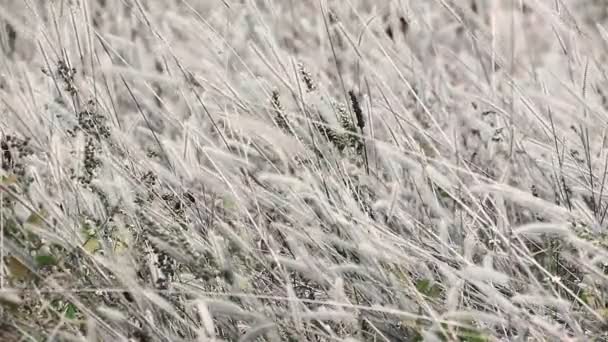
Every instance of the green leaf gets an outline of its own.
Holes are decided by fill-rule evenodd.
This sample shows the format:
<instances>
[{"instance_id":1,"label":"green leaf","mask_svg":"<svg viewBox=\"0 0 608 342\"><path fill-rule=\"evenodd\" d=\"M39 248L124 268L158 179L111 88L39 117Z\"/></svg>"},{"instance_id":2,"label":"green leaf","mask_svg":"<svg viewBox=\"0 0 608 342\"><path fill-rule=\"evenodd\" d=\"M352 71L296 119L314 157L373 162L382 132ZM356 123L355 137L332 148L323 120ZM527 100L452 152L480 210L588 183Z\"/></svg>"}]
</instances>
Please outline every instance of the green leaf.
<instances>
[{"instance_id":1,"label":"green leaf","mask_svg":"<svg viewBox=\"0 0 608 342\"><path fill-rule=\"evenodd\" d=\"M45 216L46 218L47 213L43 208L40 212L31 214L26 221L28 223L34 225L41 225L44 221Z\"/></svg>"},{"instance_id":2,"label":"green leaf","mask_svg":"<svg viewBox=\"0 0 608 342\"><path fill-rule=\"evenodd\" d=\"M114 246L114 252L119 255L124 254L129 249L129 245L126 243L120 240L117 240Z\"/></svg>"},{"instance_id":3,"label":"green leaf","mask_svg":"<svg viewBox=\"0 0 608 342\"><path fill-rule=\"evenodd\" d=\"M608 308L605 308L597 310L598 314L605 320L608 319Z\"/></svg>"},{"instance_id":4,"label":"green leaf","mask_svg":"<svg viewBox=\"0 0 608 342\"><path fill-rule=\"evenodd\" d=\"M236 204L231 198L226 197L224 198L223 199L223 203L224 209L229 210L235 209L237 207Z\"/></svg>"},{"instance_id":5,"label":"green leaf","mask_svg":"<svg viewBox=\"0 0 608 342\"><path fill-rule=\"evenodd\" d=\"M71 304L73 303L67 303L65 307L65 317L68 319L72 320L76 319L76 316L78 312L78 310L75 305Z\"/></svg>"},{"instance_id":6,"label":"green leaf","mask_svg":"<svg viewBox=\"0 0 608 342\"><path fill-rule=\"evenodd\" d=\"M456 333L457 340L460 342L488 342L492 340L480 331L473 328L457 328ZM442 340L451 341L445 333L441 332L437 336ZM447 323L442 323L441 325L443 329L448 330L451 328Z\"/></svg>"},{"instance_id":7,"label":"green leaf","mask_svg":"<svg viewBox=\"0 0 608 342\"><path fill-rule=\"evenodd\" d=\"M36 264L40 267L55 265L57 264L57 261L53 256L49 255L39 255L35 257Z\"/></svg>"},{"instance_id":8,"label":"green leaf","mask_svg":"<svg viewBox=\"0 0 608 342\"><path fill-rule=\"evenodd\" d=\"M92 254L100 250L101 249L101 245L99 241L94 237L90 237L85 243L83 246L83 250L84 248L87 252Z\"/></svg>"},{"instance_id":9,"label":"green leaf","mask_svg":"<svg viewBox=\"0 0 608 342\"><path fill-rule=\"evenodd\" d=\"M5 185L10 185L15 184L19 181L18 180L17 176L13 174L8 174L10 175L4 175L0 177L0 184Z\"/></svg>"},{"instance_id":10,"label":"green leaf","mask_svg":"<svg viewBox=\"0 0 608 342\"><path fill-rule=\"evenodd\" d=\"M430 279L421 279L416 282L416 289L422 294L428 297L433 298L438 298L441 293L441 289L437 284L433 284Z\"/></svg>"},{"instance_id":11,"label":"green leaf","mask_svg":"<svg viewBox=\"0 0 608 342\"><path fill-rule=\"evenodd\" d=\"M444 188L438 187L437 188L437 192L440 197L446 199L450 199L451 197L448 192L443 189Z\"/></svg>"},{"instance_id":12,"label":"green leaf","mask_svg":"<svg viewBox=\"0 0 608 342\"><path fill-rule=\"evenodd\" d=\"M584 290L582 290L579 295L579 299L580 299L586 304L590 304L591 299L589 294L588 291Z\"/></svg>"},{"instance_id":13,"label":"green leaf","mask_svg":"<svg viewBox=\"0 0 608 342\"><path fill-rule=\"evenodd\" d=\"M459 340L463 342L486 342L490 341L489 338L482 334L481 332L473 330L468 329L463 331L459 332Z\"/></svg>"},{"instance_id":14,"label":"green leaf","mask_svg":"<svg viewBox=\"0 0 608 342\"><path fill-rule=\"evenodd\" d=\"M10 277L15 280L30 280L34 278L34 273L23 263L18 259L14 257L8 256L5 262L8 269L10 273Z\"/></svg>"}]
</instances>

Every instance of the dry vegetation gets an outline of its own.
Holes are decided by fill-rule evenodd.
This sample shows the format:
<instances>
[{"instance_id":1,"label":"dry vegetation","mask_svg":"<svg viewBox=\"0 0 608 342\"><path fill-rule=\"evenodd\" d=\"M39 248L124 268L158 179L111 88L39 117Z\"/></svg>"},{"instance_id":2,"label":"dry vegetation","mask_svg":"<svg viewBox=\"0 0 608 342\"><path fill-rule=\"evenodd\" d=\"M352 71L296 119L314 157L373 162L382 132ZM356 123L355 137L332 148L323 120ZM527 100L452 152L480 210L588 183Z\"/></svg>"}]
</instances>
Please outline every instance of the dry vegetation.
<instances>
[{"instance_id":1,"label":"dry vegetation","mask_svg":"<svg viewBox=\"0 0 608 342\"><path fill-rule=\"evenodd\" d=\"M264 0L12 0L0 2L0 246L0 338L4 341L347 341L608 341L608 129L608 10L603 0Z\"/></svg>"}]
</instances>

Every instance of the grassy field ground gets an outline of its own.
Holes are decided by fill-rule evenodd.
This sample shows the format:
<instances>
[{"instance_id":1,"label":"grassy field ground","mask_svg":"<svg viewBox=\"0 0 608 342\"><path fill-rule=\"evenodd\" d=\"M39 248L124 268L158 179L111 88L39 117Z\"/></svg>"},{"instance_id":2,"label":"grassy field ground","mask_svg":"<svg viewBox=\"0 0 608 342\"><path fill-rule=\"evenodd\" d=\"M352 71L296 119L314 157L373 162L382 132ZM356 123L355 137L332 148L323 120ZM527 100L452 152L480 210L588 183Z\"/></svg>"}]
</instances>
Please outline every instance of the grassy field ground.
<instances>
[{"instance_id":1,"label":"grassy field ground","mask_svg":"<svg viewBox=\"0 0 608 342\"><path fill-rule=\"evenodd\" d=\"M0 0L0 340L15 341L608 341L608 68L608 8L602 0L162 0Z\"/></svg>"}]
</instances>

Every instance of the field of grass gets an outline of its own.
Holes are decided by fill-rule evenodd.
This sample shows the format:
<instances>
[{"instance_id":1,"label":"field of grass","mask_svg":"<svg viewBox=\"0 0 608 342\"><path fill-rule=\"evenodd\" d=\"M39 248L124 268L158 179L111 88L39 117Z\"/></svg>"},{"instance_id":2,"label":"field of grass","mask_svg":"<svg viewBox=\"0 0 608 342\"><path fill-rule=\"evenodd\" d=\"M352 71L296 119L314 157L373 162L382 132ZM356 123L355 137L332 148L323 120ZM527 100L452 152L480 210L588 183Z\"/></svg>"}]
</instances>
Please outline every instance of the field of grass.
<instances>
[{"instance_id":1,"label":"field of grass","mask_svg":"<svg viewBox=\"0 0 608 342\"><path fill-rule=\"evenodd\" d=\"M0 8L0 341L608 341L608 7L603 0L3 0Z\"/></svg>"}]
</instances>

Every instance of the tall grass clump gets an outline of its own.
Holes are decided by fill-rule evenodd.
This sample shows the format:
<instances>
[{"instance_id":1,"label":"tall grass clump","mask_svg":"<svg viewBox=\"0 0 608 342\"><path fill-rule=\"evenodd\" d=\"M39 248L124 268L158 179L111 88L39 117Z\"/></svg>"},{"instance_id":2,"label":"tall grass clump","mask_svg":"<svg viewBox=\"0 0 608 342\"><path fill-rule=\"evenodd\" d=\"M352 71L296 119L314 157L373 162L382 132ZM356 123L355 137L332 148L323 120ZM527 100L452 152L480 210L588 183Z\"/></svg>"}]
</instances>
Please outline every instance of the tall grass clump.
<instances>
[{"instance_id":1,"label":"tall grass clump","mask_svg":"<svg viewBox=\"0 0 608 342\"><path fill-rule=\"evenodd\" d=\"M8 0L0 5L0 341L608 341L608 318L608 16L601 1L506 0L428 1L213 1L191 0L159 1L123 0L28 1Z\"/></svg>"}]
</instances>

